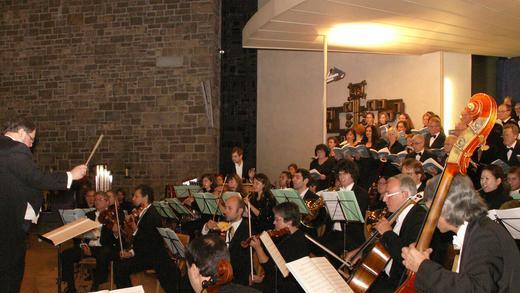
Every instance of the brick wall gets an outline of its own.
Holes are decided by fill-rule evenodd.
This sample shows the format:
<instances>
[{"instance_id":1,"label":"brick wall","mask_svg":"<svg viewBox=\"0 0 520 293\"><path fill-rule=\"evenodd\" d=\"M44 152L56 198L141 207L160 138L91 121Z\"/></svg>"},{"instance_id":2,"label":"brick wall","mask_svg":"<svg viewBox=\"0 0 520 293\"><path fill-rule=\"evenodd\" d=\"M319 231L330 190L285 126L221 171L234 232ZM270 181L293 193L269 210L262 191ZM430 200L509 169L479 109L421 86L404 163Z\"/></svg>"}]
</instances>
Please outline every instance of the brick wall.
<instances>
[{"instance_id":1,"label":"brick wall","mask_svg":"<svg viewBox=\"0 0 520 293\"><path fill-rule=\"evenodd\" d=\"M28 114L38 123L38 142L34 151L38 164L43 168L66 169L85 160L91 148L101 133L105 133L105 139L92 164L105 163L115 174L115 186L129 188L143 182L151 184L162 197L165 183L177 183L188 176L217 171L218 161L220 65L217 52L218 45L219 5L217 0L190 1L186 0L142 0L136 1L110 0L27 1L13 0L0 3L0 89L1 117L10 111ZM209 127L200 84L204 80L211 81L215 127ZM124 167L130 168L131 179L124 179Z\"/></svg>"}]
</instances>

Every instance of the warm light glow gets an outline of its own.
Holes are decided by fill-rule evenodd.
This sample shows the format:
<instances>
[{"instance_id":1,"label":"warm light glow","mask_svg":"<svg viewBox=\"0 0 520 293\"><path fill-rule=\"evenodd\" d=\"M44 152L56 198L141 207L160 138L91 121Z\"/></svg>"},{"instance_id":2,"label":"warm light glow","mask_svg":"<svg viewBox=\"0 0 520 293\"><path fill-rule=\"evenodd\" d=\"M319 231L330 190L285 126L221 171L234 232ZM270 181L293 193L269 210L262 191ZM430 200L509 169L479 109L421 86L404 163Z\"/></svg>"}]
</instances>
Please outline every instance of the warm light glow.
<instances>
[{"instance_id":1,"label":"warm light glow","mask_svg":"<svg viewBox=\"0 0 520 293\"><path fill-rule=\"evenodd\" d=\"M454 91L453 84L450 78L446 77L444 79L444 87L443 110L443 123L446 136L447 134L448 136L449 129L454 129L455 125L454 126L454 121L452 121L452 116L454 97Z\"/></svg>"},{"instance_id":2,"label":"warm light glow","mask_svg":"<svg viewBox=\"0 0 520 293\"><path fill-rule=\"evenodd\" d=\"M398 37L395 29L384 25L372 24L353 23L351 24L345 24L337 25L330 29L327 35L329 44L344 46L357 46L361 47L366 46L371 46L382 45L393 41Z\"/></svg>"}]
</instances>

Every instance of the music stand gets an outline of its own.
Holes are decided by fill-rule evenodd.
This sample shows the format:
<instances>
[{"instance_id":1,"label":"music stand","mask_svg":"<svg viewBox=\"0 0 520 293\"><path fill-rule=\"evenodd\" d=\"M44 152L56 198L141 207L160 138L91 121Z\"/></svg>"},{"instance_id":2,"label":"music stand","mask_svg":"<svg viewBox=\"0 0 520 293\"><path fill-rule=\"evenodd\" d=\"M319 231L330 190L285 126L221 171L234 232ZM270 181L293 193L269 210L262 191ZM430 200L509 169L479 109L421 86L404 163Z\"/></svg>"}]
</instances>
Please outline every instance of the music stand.
<instances>
[{"instance_id":1,"label":"music stand","mask_svg":"<svg viewBox=\"0 0 520 293\"><path fill-rule=\"evenodd\" d=\"M172 254L172 255L176 256L180 256L182 258L186 257L185 256L185 248L181 241L175 232L169 228L157 228L157 229L162 237L166 245Z\"/></svg>"},{"instance_id":2,"label":"music stand","mask_svg":"<svg viewBox=\"0 0 520 293\"><path fill-rule=\"evenodd\" d=\"M221 216L223 215L220 209L217 204L217 200L218 200L213 194L209 193L195 193L194 195L195 201L197 204L202 214L214 215Z\"/></svg>"},{"instance_id":3,"label":"music stand","mask_svg":"<svg viewBox=\"0 0 520 293\"><path fill-rule=\"evenodd\" d=\"M309 212L308 208L305 202L296 191L297 190L292 189L288 188L290 189L273 189L271 190L278 204L285 202L294 202L298 207L301 214L308 214Z\"/></svg>"},{"instance_id":4,"label":"music stand","mask_svg":"<svg viewBox=\"0 0 520 293\"><path fill-rule=\"evenodd\" d=\"M201 191L201 187L197 185L182 185L180 186L174 186L175 193L177 198L182 198L190 196Z\"/></svg>"},{"instance_id":5,"label":"music stand","mask_svg":"<svg viewBox=\"0 0 520 293\"><path fill-rule=\"evenodd\" d=\"M58 270L57 287L58 285L58 293L61 293L62 271L61 248L61 244L79 235L84 234L94 229L99 228L99 223L96 222L84 217L60 227L42 235L39 235L39 238L53 245L57 248Z\"/></svg>"},{"instance_id":6,"label":"music stand","mask_svg":"<svg viewBox=\"0 0 520 293\"><path fill-rule=\"evenodd\" d=\"M511 209L497 210L492 210L488 211L488 217L496 221L504 226L514 239L520 239L520 208L515 208Z\"/></svg>"},{"instance_id":7,"label":"music stand","mask_svg":"<svg viewBox=\"0 0 520 293\"><path fill-rule=\"evenodd\" d=\"M178 220L179 219L169 204L165 201L155 201L157 202L153 202L153 205L156 209L161 217L174 220Z\"/></svg>"}]
</instances>

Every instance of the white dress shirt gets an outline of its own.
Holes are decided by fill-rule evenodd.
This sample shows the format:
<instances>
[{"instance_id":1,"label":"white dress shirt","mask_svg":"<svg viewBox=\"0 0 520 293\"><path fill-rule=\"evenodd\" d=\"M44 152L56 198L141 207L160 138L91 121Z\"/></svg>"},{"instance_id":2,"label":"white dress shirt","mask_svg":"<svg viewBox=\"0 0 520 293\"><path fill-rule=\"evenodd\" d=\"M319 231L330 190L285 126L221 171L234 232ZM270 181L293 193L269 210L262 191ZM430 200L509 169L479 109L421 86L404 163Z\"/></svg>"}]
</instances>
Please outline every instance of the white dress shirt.
<instances>
[{"instance_id":1,"label":"white dress shirt","mask_svg":"<svg viewBox=\"0 0 520 293\"><path fill-rule=\"evenodd\" d=\"M431 148L431 146L438 136L439 136L440 132L437 133L430 137L429 145Z\"/></svg>"},{"instance_id":2,"label":"white dress shirt","mask_svg":"<svg viewBox=\"0 0 520 293\"><path fill-rule=\"evenodd\" d=\"M237 175L241 178L243 178L243 168L244 164L242 160L240 164L235 163L234 166L235 164L235 170Z\"/></svg>"},{"instance_id":3,"label":"white dress shirt","mask_svg":"<svg viewBox=\"0 0 520 293\"><path fill-rule=\"evenodd\" d=\"M456 235L453 236L453 241L454 249L458 249L459 251L459 258L458 260L456 272L458 273L460 268L460 257L462 254L463 245L464 241L465 234L468 226L468 222L464 220L464 224L460 226L458 230Z\"/></svg>"},{"instance_id":4,"label":"white dress shirt","mask_svg":"<svg viewBox=\"0 0 520 293\"><path fill-rule=\"evenodd\" d=\"M413 207L415 205L409 205L408 207L403 210L403 211L398 217L393 228L393 231L398 235L399 235L403 222L407 215ZM385 271L388 276L390 276L391 267L393 263L393 262L392 258L388 263L385 268Z\"/></svg>"}]
</instances>

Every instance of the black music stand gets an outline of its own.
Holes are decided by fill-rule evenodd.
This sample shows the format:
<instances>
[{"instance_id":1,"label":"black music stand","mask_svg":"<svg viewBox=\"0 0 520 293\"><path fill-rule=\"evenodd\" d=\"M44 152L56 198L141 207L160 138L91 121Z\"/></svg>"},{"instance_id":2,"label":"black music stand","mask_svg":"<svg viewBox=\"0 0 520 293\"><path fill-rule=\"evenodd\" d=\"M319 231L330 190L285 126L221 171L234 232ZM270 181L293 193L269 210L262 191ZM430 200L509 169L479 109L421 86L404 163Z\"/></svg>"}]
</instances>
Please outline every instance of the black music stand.
<instances>
[{"instance_id":1,"label":"black music stand","mask_svg":"<svg viewBox=\"0 0 520 293\"><path fill-rule=\"evenodd\" d=\"M212 194L210 193L195 193L194 196L196 202L202 214L214 215L221 216L223 215L219 207L217 202L219 199Z\"/></svg>"},{"instance_id":2,"label":"black music stand","mask_svg":"<svg viewBox=\"0 0 520 293\"><path fill-rule=\"evenodd\" d=\"M169 228L157 228L157 229L162 237L166 245L172 254L172 255L177 256L183 258L185 257L185 248L184 246L175 232Z\"/></svg>"}]
</instances>

